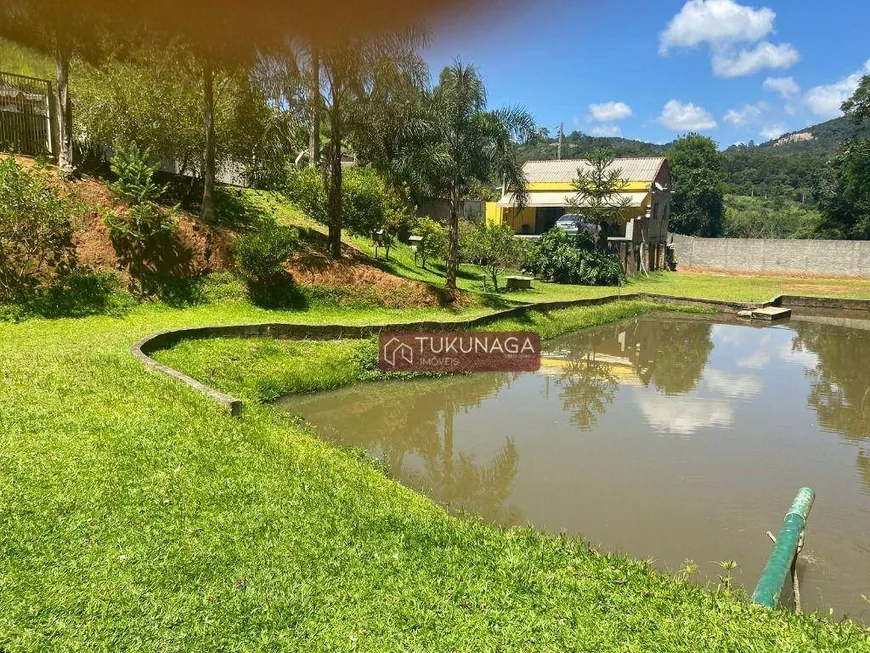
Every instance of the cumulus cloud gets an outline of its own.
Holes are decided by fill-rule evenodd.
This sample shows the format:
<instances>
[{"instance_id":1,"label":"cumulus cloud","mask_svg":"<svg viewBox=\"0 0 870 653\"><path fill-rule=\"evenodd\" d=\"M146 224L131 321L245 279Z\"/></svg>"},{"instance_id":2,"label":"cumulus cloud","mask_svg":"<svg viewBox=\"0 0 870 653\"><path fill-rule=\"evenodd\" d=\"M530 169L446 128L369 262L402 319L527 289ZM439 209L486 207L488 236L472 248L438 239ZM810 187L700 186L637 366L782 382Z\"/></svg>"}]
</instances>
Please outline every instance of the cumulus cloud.
<instances>
[{"instance_id":1,"label":"cumulus cloud","mask_svg":"<svg viewBox=\"0 0 870 653\"><path fill-rule=\"evenodd\" d=\"M798 61L799 53L789 44L774 44L764 39L773 32L773 25L776 14L769 7L756 8L740 4L732 0L689 0L659 35L659 53L664 57L674 48L692 48L707 46L711 52L713 72L720 77L732 78L751 74L767 68L788 68Z\"/></svg>"},{"instance_id":2,"label":"cumulus cloud","mask_svg":"<svg viewBox=\"0 0 870 653\"><path fill-rule=\"evenodd\" d=\"M590 131L591 135L602 137L616 137L621 136L621 128L617 125L600 125L593 127Z\"/></svg>"},{"instance_id":3,"label":"cumulus cloud","mask_svg":"<svg viewBox=\"0 0 870 653\"><path fill-rule=\"evenodd\" d=\"M724 51L714 53L712 60L713 71L716 76L727 78L739 77L752 74L765 69L784 69L792 66L799 61L800 57L796 49L789 44L775 45L769 42L765 41L748 50L744 49L736 53Z\"/></svg>"},{"instance_id":4,"label":"cumulus cloud","mask_svg":"<svg viewBox=\"0 0 870 653\"><path fill-rule=\"evenodd\" d=\"M770 355L766 349L760 349L750 355L742 358L737 361L738 367L753 369L762 369L770 360Z\"/></svg>"},{"instance_id":5,"label":"cumulus cloud","mask_svg":"<svg viewBox=\"0 0 870 653\"><path fill-rule=\"evenodd\" d=\"M767 104L761 101L751 105L747 104L739 109L732 109L726 112L723 118L724 121L736 127L742 127L756 123L760 120L768 108Z\"/></svg>"},{"instance_id":6,"label":"cumulus cloud","mask_svg":"<svg viewBox=\"0 0 870 653\"><path fill-rule=\"evenodd\" d=\"M821 85L810 89L806 94L804 99L810 110L816 115L825 119L833 119L843 114L839 106L854 93L858 86L863 75L870 74L870 60L869 58L861 69L829 85Z\"/></svg>"},{"instance_id":7,"label":"cumulus cloud","mask_svg":"<svg viewBox=\"0 0 870 653\"><path fill-rule=\"evenodd\" d=\"M703 428L730 426L734 421L733 409L730 403L722 401L701 399L692 397L680 396L669 397L656 395L641 395L634 398L650 427L655 431L683 435L690 435Z\"/></svg>"},{"instance_id":8,"label":"cumulus cloud","mask_svg":"<svg viewBox=\"0 0 870 653\"><path fill-rule=\"evenodd\" d=\"M671 21L660 35L660 53L665 56L671 49L677 47L691 48L704 44L717 48L742 42L753 43L764 38L773 31L774 12L768 8L756 9L738 4L732 0L689 0Z\"/></svg>"},{"instance_id":9,"label":"cumulus cloud","mask_svg":"<svg viewBox=\"0 0 870 653\"><path fill-rule=\"evenodd\" d=\"M632 115L632 110L630 106L623 102L607 102L599 104L590 104L589 109L590 117L594 120L600 122L607 122L626 119Z\"/></svg>"},{"instance_id":10,"label":"cumulus cloud","mask_svg":"<svg viewBox=\"0 0 870 653\"><path fill-rule=\"evenodd\" d=\"M715 129L718 125L712 115L706 110L692 103L683 104L673 98L664 107L657 121L666 128L676 131L699 131Z\"/></svg>"},{"instance_id":11,"label":"cumulus cloud","mask_svg":"<svg viewBox=\"0 0 870 653\"><path fill-rule=\"evenodd\" d=\"M784 124L778 123L779 124L769 125L760 130L759 135L767 141L775 139L781 136L788 131L788 127Z\"/></svg>"},{"instance_id":12,"label":"cumulus cloud","mask_svg":"<svg viewBox=\"0 0 870 653\"><path fill-rule=\"evenodd\" d=\"M784 99L797 95L800 91L800 86L796 83L792 77L768 77L763 84L763 89L772 92L776 92Z\"/></svg>"},{"instance_id":13,"label":"cumulus cloud","mask_svg":"<svg viewBox=\"0 0 870 653\"><path fill-rule=\"evenodd\" d=\"M779 348L778 352L780 359L786 362L793 363L804 367L807 369L813 369L817 367L819 362L819 356L797 342L792 343L783 343Z\"/></svg>"},{"instance_id":14,"label":"cumulus cloud","mask_svg":"<svg viewBox=\"0 0 870 653\"><path fill-rule=\"evenodd\" d=\"M704 375L704 381L711 390L728 398L751 398L760 394L763 388L762 382L758 378L746 375L731 375L723 371L712 369L708 369Z\"/></svg>"}]
</instances>

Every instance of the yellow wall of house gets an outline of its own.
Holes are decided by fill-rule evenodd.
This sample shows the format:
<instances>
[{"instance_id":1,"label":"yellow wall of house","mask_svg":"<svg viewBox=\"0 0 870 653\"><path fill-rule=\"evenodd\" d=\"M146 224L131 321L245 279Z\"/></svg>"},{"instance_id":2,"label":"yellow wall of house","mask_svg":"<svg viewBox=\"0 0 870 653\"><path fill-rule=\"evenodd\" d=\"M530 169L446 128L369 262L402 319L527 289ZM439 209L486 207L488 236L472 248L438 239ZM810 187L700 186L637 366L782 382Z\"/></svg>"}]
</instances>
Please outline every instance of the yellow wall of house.
<instances>
[{"instance_id":1,"label":"yellow wall of house","mask_svg":"<svg viewBox=\"0 0 870 653\"><path fill-rule=\"evenodd\" d=\"M503 218L502 213L502 208L495 202L485 202L485 222L489 225L500 224Z\"/></svg>"},{"instance_id":2,"label":"yellow wall of house","mask_svg":"<svg viewBox=\"0 0 870 653\"><path fill-rule=\"evenodd\" d=\"M534 208L525 208L519 211L513 208L507 208L504 212L504 216L505 222L511 226L515 233L524 233L523 226L526 226L526 233L534 233L535 227L535 218L536 212Z\"/></svg>"},{"instance_id":3,"label":"yellow wall of house","mask_svg":"<svg viewBox=\"0 0 870 653\"><path fill-rule=\"evenodd\" d=\"M526 208L518 212L515 208L511 208L499 207L496 202L487 202L485 206L485 220L487 224L506 224L512 228L515 233L523 233L523 225L526 225L527 233L534 233L536 213L534 208Z\"/></svg>"}]
</instances>

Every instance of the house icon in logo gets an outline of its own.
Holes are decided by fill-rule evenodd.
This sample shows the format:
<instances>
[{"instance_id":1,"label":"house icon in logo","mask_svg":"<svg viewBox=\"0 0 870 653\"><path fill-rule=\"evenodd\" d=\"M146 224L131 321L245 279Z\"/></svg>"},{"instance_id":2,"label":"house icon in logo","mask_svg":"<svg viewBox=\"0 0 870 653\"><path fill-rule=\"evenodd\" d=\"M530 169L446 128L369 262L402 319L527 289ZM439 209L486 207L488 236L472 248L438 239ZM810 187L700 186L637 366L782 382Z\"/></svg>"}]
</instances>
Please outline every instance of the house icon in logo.
<instances>
[{"instance_id":1,"label":"house icon in logo","mask_svg":"<svg viewBox=\"0 0 870 653\"><path fill-rule=\"evenodd\" d=\"M413 350L411 346L403 342L396 337L393 337L383 345L382 352L383 360L392 367L396 367L397 362L404 362L409 365L413 365Z\"/></svg>"}]
</instances>

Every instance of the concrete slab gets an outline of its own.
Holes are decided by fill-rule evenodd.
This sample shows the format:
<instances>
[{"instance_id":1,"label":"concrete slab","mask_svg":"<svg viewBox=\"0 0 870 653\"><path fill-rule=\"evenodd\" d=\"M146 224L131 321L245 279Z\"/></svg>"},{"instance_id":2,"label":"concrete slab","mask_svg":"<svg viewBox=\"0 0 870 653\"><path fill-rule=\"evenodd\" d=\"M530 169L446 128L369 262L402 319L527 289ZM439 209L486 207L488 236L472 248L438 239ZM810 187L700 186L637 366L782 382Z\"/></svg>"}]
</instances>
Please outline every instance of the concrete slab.
<instances>
[{"instance_id":1,"label":"concrete slab","mask_svg":"<svg viewBox=\"0 0 870 653\"><path fill-rule=\"evenodd\" d=\"M769 320L771 321L790 317L792 312L791 309L771 306L769 307L761 308L752 310L751 315L752 318L757 319Z\"/></svg>"}]
</instances>

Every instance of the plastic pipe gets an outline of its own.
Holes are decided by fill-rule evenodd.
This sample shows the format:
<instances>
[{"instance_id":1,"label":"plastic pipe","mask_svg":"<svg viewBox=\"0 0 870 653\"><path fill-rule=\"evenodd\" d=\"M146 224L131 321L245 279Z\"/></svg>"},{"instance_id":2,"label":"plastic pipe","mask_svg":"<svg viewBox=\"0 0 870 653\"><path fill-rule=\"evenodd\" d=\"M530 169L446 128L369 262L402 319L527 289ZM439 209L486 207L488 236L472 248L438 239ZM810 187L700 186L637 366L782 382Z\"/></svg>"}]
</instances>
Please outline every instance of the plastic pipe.
<instances>
[{"instance_id":1,"label":"plastic pipe","mask_svg":"<svg viewBox=\"0 0 870 653\"><path fill-rule=\"evenodd\" d=\"M774 607L779 604L783 586L797 552L801 536L805 528L807 519L815 497L814 491L807 487L801 487L791 507L787 513L778 537L765 567L759 579L752 596L753 602L769 607Z\"/></svg>"}]
</instances>

